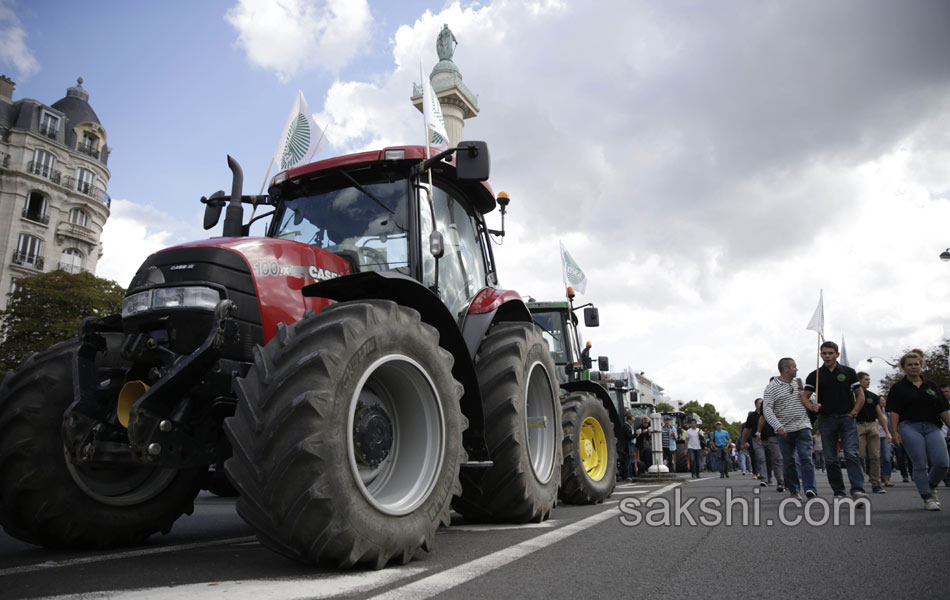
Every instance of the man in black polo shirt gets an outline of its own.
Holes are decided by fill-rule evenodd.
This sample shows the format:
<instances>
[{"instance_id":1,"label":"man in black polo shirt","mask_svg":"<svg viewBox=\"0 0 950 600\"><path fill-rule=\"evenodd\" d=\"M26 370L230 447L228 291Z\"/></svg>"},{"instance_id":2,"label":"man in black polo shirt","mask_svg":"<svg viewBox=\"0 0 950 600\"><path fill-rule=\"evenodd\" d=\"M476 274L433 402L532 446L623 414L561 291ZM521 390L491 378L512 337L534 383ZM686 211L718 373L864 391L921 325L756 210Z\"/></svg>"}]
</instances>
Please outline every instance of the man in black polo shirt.
<instances>
[{"instance_id":1,"label":"man in black polo shirt","mask_svg":"<svg viewBox=\"0 0 950 600\"><path fill-rule=\"evenodd\" d=\"M837 456L839 439L845 456L851 494L855 499L868 497L864 490L864 474L860 464L857 425L855 419L866 401L855 370L837 363L839 355L837 343L826 341L820 345L820 353L823 363L822 367L808 375L802 396L802 401L808 409L819 413L818 426L821 436L828 480L835 496L846 496L841 469ZM810 397L817 391L818 403L810 403Z\"/></svg>"},{"instance_id":2,"label":"man in black polo shirt","mask_svg":"<svg viewBox=\"0 0 950 600\"><path fill-rule=\"evenodd\" d=\"M859 445L859 457L871 481L873 493L886 493L881 481L881 437L878 432L878 422L887 433L888 425L880 406L880 398L869 389L870 383L870 377L868 373L860 372L857 375L865 396L865 404L858 413L857 418ZM890 434L886 433L886 440L890 442Z\"/></svg>"}]
</instances>

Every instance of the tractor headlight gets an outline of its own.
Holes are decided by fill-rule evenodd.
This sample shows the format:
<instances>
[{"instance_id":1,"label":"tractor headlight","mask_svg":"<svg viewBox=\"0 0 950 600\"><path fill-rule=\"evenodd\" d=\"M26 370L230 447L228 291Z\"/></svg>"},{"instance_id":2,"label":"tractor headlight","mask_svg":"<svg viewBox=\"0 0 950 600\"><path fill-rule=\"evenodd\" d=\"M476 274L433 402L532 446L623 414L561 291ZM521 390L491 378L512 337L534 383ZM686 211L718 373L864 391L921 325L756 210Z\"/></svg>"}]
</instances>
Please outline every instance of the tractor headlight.
<instances>
[{"instance_id":1,"label":"tractor headlight","mask_svg":"<svg viewBox=\"0 0 950 600\"><path fill-rule=\"evenodd\" d=\"M218 292L214 289L203 287L178 287L174 288L158 288L153 290L152 309L181 308L187 307L213 310L220 299Z\"/></svg>"},{"instance_id":2,"label":"tractor headlight","mask_svg":"<svg viewBox=\"0 0 950 600\"><path fill-rule=\"evenodd\" d=\"M122 317L125 318L129 316L137 314L141 312L149 310L151 291L145 291L128 296L123 300L122 309Z\"/></svg>"},{"instance_id":3,"label":"tractor headlight","mask_svg":"<svg viewBox=\"0 0 950 600\"><path fill-rule=\"evenodd\" d=\"M219 292L211 288L196 286L177 287L159 288L134 294L125 298L123 302L122 314L123 318L135 315L150 310L162 309L195 308L212 311L220 300Z\"/></svg>"}]
</instances>

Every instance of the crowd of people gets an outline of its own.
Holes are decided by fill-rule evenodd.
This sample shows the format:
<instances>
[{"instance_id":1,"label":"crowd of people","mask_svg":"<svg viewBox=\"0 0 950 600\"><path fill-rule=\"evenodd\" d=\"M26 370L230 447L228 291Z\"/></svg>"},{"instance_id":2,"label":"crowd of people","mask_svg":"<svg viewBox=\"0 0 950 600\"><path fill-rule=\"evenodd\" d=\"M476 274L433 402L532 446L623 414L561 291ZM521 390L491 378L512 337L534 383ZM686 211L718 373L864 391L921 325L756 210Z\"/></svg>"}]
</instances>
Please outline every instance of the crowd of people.
<instances>
[{"instance_id":1,"label":"crowd of people","mask_svg":"<svg viewBox=\"0 0 950 600\"><path fill-rule=\"evenodd\" d=\"M739 439L734 441L719 421L711 432L703 432L693 418L684 434L692 478L699 478L702 470L719 473L721 479L737 472L753 476L761 487L775 485L777 491L811 499L819 494L817 471L823 471L834 497L866 498L865 479L869 480L872 493L886 494L895 465L905 483L913 480L926 510L941 510L937 489L940 482L950 487L950 383L939 384L921 377L925 355L916 349L901 357L899 366L904 376L881 397L870 390L870 376L838 363L838 346L828 340L819 347L823 365L809 374L803 383L797 376L797 364L789 357L778 361L778 375L771 378L741 427ZM627 480L648 471L653 459L650 418L627 416L629 453L622 463L622 477ZM662 428L663 460L674 471L677 430L667 417Z\"/></svg>"}]
</instances>

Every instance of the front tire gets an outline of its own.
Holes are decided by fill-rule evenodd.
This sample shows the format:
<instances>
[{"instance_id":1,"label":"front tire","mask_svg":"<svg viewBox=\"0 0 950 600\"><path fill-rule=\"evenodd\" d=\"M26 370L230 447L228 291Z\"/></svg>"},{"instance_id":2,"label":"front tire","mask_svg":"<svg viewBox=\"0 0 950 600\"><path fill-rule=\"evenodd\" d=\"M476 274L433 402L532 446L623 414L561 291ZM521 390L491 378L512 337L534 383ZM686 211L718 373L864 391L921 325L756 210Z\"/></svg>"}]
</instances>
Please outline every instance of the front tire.
<instances>
[{"instance_id":1,"label":"front tire","mask_svg":"<svg viewBox=\"0 0 950 600\"><path fill-rule=\"evenodd\" d=\"M193 513L193 503L204 477L205 467L182 470L144 466L120 467L72 464L66 456L61 435L64 412L73 400L72 362L80 343L70 339L26 359L14 374L7 375L0 387L0 522L9 534L24 541L49 547L74 549L115 547L141 544L155 532L168 533L179 515ZM121 336L106 334L109 350L96 357L101 380L109 378L110 369L119 363L117 349Z\"/></svg>"},{"instance_id":2,"label":"front tire","mask_svg":"<svg viewBox=\"0 0 950 600\"><path fill-rule=\"evenodd\" d=\"M617 448L612 424L607 411L598 398L588 392L575 392L567 396L562 403L563 415L562 421L564 462L562 468L560 498L569 504L588 504L601 503L611 495L616 483Z\"/></svg>"},{"instance_id":3,"label":"front tire","mask_svg":"<svg viewBox=\"0 0 950 600\"><path fill-rule=\"evenodd\" d=\"M348 302L332 305L319 314L308 313L297 324L279 326L277 334L265 347L255 349L255 361L246 377L237 380L238 406L235 416L226 419L226 430L235 454L224 465L240 494L237 511L256 531L261 542L274 551L303 562L331 561L344 568L363 561L382 569L392 558L406 564L418 549L429 550L439 524L450 524L449 508L452 495L459 492L458 473L463 458L462 433L467 424L458 407L463 388L452 376L453 356L438 345L438 331L422 322L418 312L386 300Z\"/></svg>"},{"instance_id":4,"label":"front tire","mask_svg":"<svg viewBox=\"0 0 950 600\"><path fill-rule=\"evenodd\" d=\"M462 494L452 506L468 520L484 522L541 522L549 517L557 498L561 461L561 409L554 377L555 367L546 343L536 325L523 322L502 322L491 327L477 353L475 361L485 416L485 438L493 464L489 469L468 469L462 476Z\"/></svg>"}]
</instances>

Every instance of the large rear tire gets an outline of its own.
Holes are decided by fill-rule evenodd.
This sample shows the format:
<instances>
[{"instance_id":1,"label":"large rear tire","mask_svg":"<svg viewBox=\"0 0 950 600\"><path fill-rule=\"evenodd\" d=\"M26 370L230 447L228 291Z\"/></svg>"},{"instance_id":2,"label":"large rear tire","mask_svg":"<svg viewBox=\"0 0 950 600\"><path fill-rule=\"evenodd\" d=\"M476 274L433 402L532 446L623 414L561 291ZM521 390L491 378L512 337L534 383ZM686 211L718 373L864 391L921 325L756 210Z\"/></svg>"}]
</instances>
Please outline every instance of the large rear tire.
<instances>
[{"instance_id":1,"label":"large rear tire","mask_svg":"<svg viewBox=\"0 0 950 600\"><path fill-rule=\"evenodd\" d=\"M105 548L140 544L155 532L168 533L178 516L193 513L193 501L199 490L206 467L183 470L143 466L117 467L72 464L66 456L61 435L64 412L73 400L72 365L79 343L73 340L60 343L25 360L14 374L7 375L0 387L0 522L10 535L30 543L57 548ZM122 336L107 335L109 349L97 358L101 381L110 377L108 368L118 364L117 346Z\"/></svg>"},{"instance_id":2,"label":"large rear tire","mask_svg":"<svg viewBox=\"0 0 950 600\"><path fill-rule=\"evenodd\" d=\"M364 562L380 569L393 559L406 564L418 549L430 550L438 525L449 525L450 498L459 492L458 471L465 454L460 442L467 423L458 406L463 387L451 376L453 357L438 344L438 331L422 322L417 311L388 301L376 300L338 303L318 314L308 313L297 323L278 327L277 335L265 347L256 349L254 363L245 379L237 379L238 406L235 415L226 419L225 428L234 451L224 466L240 494L236 510L255 529L262 545L301 562L331 561L341 568Z\"/></svg>"},{"instance_id":3,"label":"large rear tire","mask_svg":"<svg viewBox=\"0 0 950 600\"><path fill-rule=\"evenodd\" d=\"M575 392L566 396L562 404L563 453L564 457L561 476L560 498L568 504L588 504L601 503L611 495L616 483L617 448L613 427L606 409L597 397L587 392Z\"/></svg>"},{"instance_id":4,"label":"large rear tire","mask_svg":"<svg viewBox=\"0 0 950 600\"><path fill-rule=\"evenodd\" d=\"M462 476L462 494L452 506L468 520L483 522L541 522L549 517L557 498L561 461L561 409L554 377L555 367L546 343L536 325L523 322L505 322L492 326L479 348L475 361L485 416L485 438L493 465L486 469L467 469Z\"/></svg>"}]
</instances>

